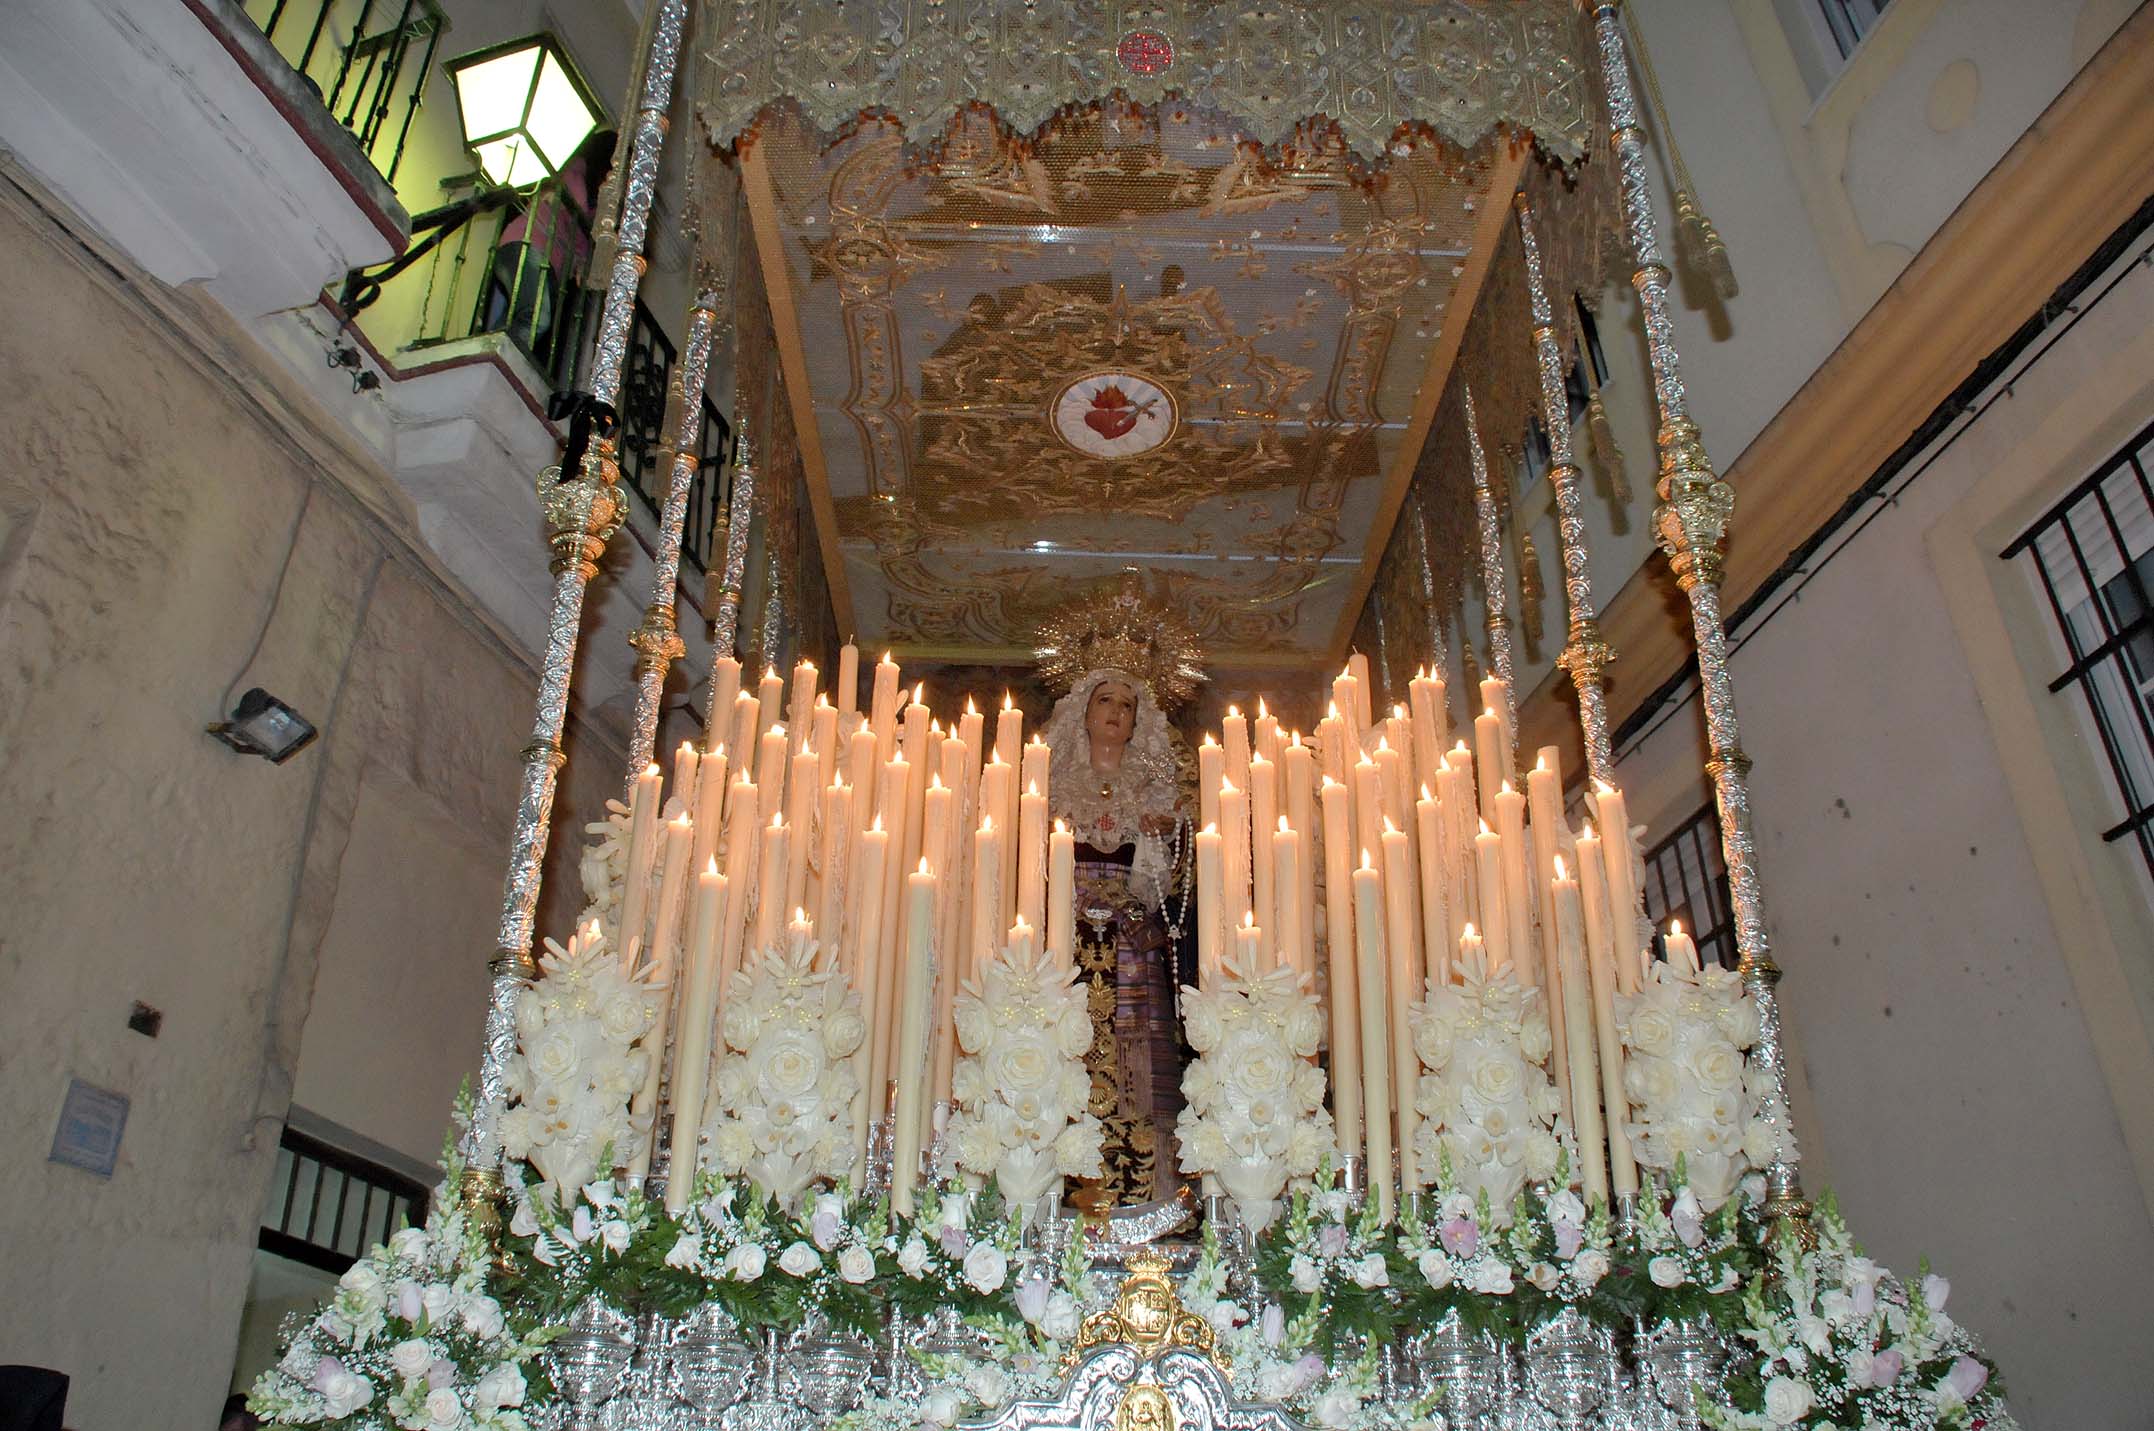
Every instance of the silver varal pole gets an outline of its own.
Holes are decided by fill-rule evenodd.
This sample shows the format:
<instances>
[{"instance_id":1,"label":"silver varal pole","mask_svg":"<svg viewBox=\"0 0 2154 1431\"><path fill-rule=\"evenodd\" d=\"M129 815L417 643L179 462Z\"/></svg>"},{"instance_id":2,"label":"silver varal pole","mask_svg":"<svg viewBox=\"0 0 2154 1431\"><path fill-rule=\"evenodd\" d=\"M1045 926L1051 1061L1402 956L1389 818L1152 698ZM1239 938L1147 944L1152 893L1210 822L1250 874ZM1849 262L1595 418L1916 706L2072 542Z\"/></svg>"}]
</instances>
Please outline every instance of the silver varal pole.
<instances>
[{"instance_id":1,"label":"silver varal pole","mask_svg":"<svg viewBox=\"0 0 2154 1431\"><path fill-rule=\"evenodd\" d=\"M1798 1219L1806 1209L1801 1191L1787 1089L1786 1058L1775 991L1780 975L1768 945L1747 776L1751 763L1740 746L1720 594L1726 533L1734 505L1734 489L1712 470L1690 415L1673 341L1669 267L1661 249L1648 181L1644 146L1617 2L1601 0L1595 6L1596 37L1611 119L1611 145L1620 176L1628 241L1637 265L1633 280L1642 308L1659 418L1656 537L1690 606L1710 752L1705 771L1713 781L1736 929L1740 976L1758 1004L1761 1031L1752 1054L1771 1076L1763 1116L1778 1135L1778 1152L1766 1169L1768 1213Z\"/></svg>"},{"instance_id":2,"label":"silver varal pole","mask_svg":"<svg viewBox=\"0 0 2154 1431\"><path fill-rule=\"evenodd\" d=\"M573 472L551 467L540 478L554 582L531 741L523 748L523 772L500 920L478 1088L466 1140L466 1200L476 1208L489 1207L500 1185L499 1123L506 1102L502 1076L515 1048L515 1013L523 992L538 973L531 949L553 803L563 756L561 744L586 588L625 513L611 423L592 435ZM686 0L657 0L617 230L618 244L609 278L590 378L590 396L599 413L609 415L619 396L621 369L637 291L645 266L643 253L685 21Z\"/></svg>"},{"instance_id":3,"label":"silver varal pole","mask_svg":"<svg viewBox=\"0 0 2154 1431\"><path fill-rule=\"evenodd\" d=\"M1614 656L1602 638L1594 602L1582 506L1580 470L1576 463L1563 361L1555 332L1555 310L1547 288L1532 206L1523 191L1514 196L1530 292L1534 344L1540 382L1542 413L1551 451L1550 479L1554 495L1567 610L1567 643L1557 662L1567 670L1578 696L1588 776L1597 783L1610 783L1612 761L1604 682L1604 669Z\"/></svg>"},{"instance_id":4,"label":"silver varal pole","mask_svg":"<svg viewBox=\"0 0 2154 1431\"><path fill-rule=\"evenodd\" d=\"M727 497L725 544L719 586L712 616L713 658L735 656L755 493L757 465L748 425L746 402L736 400L732 478ZM727 739L730 712L717 710L714 705L706 717L706 750Z\"/></svg>"},{"instance_id":5,"label":"silver varal pole","mask_svg":"<svg viewBox=\"0 0 2154 1431\"><path fill-rule=\"evenodd\" d=\"M1502 681L1506 694L1505 708L1500 713L1515 752L1516 716L1515 667L1500 523L1492 487L1489 468L1479 434L1476 410L1470 387L1462 392L1470 457L1479 547L1479 564L1485 599L1485 621L1491 674ZM1472 713L1475 693L1467 692L1467 710Z\"/></svg>"}]
</instances>

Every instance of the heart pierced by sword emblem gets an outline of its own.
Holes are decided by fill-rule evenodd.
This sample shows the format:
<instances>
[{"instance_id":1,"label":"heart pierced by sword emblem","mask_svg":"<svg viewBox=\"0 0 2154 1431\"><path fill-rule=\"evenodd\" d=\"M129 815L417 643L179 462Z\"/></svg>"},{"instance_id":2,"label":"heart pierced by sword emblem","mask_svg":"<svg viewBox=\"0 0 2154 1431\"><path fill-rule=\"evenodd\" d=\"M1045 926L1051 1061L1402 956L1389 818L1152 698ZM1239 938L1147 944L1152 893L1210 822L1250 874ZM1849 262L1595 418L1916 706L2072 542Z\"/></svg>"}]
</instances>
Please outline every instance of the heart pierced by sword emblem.
<instances>
[{"instance_id":1,"label":"heart pierced by sword emblem","mask_svg":"<svg viewBox=\"0 0 2154 1431\"><path fill-rule=\"evenodd\" d=\"M1085 424L1106 440L1112 441L1130 432L1142 417L1150 415L1156 407L1156 401L1150 400L1134 404L1118 385L1110 384L1095 393L1084 415Z\"/></svg>"}]
</instances>

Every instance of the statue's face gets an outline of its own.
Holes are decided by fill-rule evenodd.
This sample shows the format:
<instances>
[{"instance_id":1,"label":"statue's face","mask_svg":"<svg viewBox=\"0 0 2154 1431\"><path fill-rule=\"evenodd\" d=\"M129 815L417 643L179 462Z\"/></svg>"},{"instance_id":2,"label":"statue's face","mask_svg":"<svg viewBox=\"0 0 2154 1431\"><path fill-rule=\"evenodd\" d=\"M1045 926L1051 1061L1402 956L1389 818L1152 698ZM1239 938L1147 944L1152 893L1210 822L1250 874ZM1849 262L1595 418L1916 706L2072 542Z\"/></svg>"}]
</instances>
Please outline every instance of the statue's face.
<instances>
[{"instance_id":1,"label":"statue's face","mask_svg":"<svg viewBox=\"0 0 2154 1431\"><path fill-rule=\"evenodd\" d=\"M1095 745L1121 746L1127 743L1133 732L1138 703L1135 691L1125 683L1113 680L1103 680L1094 688L1086 709L1085 724L1087 734Z\"/></svg>"}]
</instances>

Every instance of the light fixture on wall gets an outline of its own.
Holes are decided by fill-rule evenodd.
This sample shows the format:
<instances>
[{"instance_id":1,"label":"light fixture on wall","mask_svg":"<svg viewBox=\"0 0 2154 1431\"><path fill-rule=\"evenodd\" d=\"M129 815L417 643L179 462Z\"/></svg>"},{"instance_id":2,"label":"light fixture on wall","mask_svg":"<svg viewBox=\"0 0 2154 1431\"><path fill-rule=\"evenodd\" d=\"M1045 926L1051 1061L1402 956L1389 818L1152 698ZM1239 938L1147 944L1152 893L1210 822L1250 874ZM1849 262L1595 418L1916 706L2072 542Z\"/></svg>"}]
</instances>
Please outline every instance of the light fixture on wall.
<instances>
[{"instance_id":1,"label":"light fixture on wall","mask_svg":"<svg viewBox=\"0 0 2154 1431\"><path fill-rule=\"evenodd\" d=\"M262 756L274 763L283 763L316 738L317 729L290 706L256 686L241 695L228 720L209 725L206 730L237 752Z\"/></svg>"},{"instance_id":2,"label":"light fixture on wall","mask_svg":"<svg viewBox=\"0 0 2154 1431\"><path fill-rule=\"evenodd\" d=\"M487 180L500 187L523 188L557 175L596 127L603 114L591 90L550 34L539 34L483 49L448 62L446 69L456 90L463 137Z\"/></svg>"}]
</instances>

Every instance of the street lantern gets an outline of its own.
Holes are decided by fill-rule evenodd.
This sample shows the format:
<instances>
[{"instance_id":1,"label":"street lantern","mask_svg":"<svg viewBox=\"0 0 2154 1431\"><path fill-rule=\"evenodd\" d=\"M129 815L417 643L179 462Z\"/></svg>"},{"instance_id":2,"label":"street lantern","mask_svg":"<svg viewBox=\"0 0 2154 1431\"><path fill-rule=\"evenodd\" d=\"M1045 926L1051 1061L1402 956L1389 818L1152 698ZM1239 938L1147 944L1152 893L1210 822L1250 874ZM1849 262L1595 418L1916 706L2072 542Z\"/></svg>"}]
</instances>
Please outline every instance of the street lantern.
<instances>
[{"instance_id":1,"label":"street lantern","mask_svg":"<svg viewBox=\"0 0 2154 1431\"><path fill-rule=\"evenodd\" d=\"M588 86L550 34L539 34L484 49L451 61L446 67L457 94L464 141L491 184L523 189L557 175L598 124L602 113Z\"/></svg>"}]
</instances>

